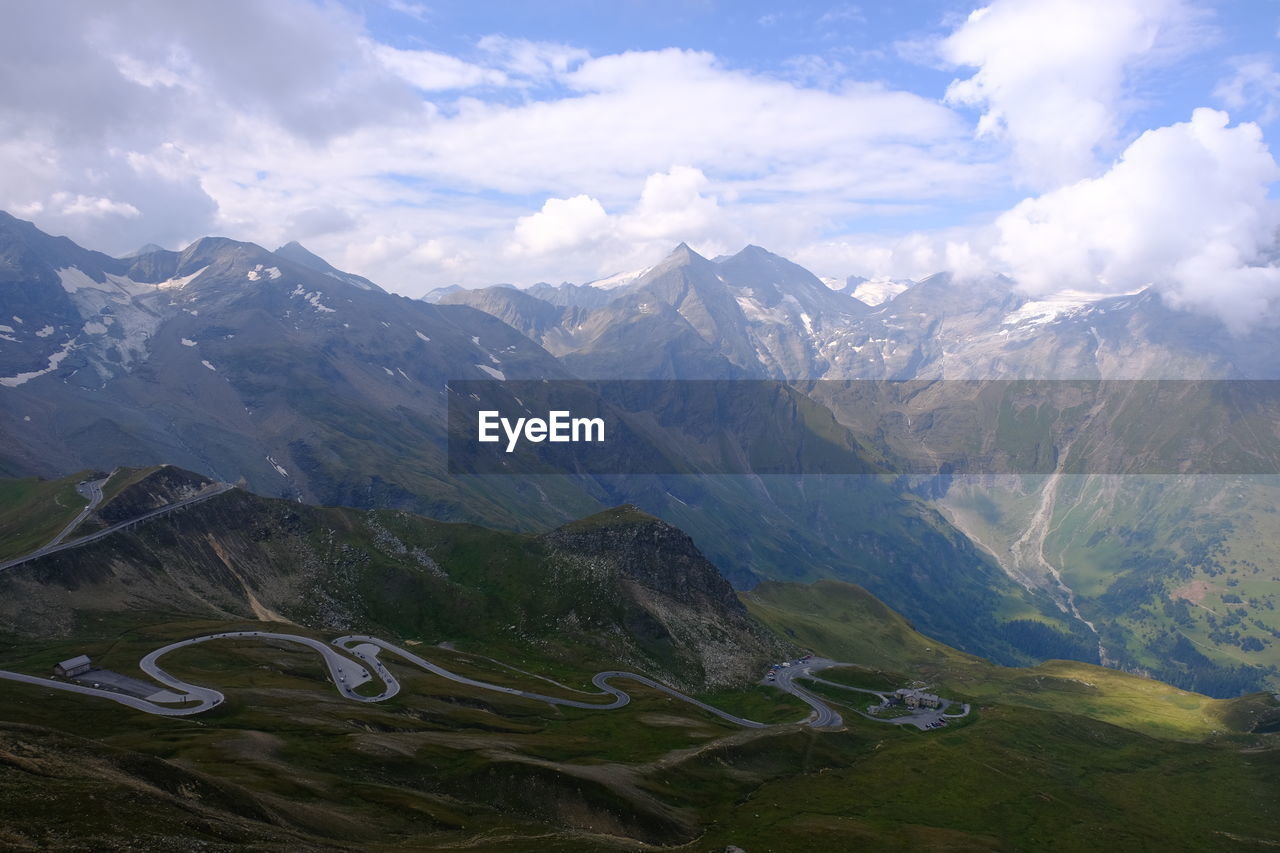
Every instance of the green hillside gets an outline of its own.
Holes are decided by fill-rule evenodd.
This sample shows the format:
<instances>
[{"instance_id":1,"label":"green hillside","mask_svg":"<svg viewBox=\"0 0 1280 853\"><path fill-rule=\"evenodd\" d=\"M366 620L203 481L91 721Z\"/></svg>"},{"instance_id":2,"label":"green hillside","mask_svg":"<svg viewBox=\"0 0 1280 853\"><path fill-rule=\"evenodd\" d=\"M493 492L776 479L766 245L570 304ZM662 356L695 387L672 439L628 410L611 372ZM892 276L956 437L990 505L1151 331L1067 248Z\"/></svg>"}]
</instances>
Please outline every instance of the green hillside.
<instances>
[{"instance_id":1,"label":"green hillside","mask_svg":"<svg viewBox=\"0 0 1280 853\"><path fill-rule=\"evenodd\" d=\"M75 491L75 484L89 472L81 473L53 481L36 478L12 479L0 479L0 560L22 555L50 542L89 502Z\"/></svg>"},{"instance_id":2,"label":"green hillside","mask_svg":"<svg viewBox=\"0 0 1280 853\"><path fill-rule=\"evenodd\" d=\"M1072 661L1053 660L1028 668L1003 667L945 646L915 631L908 622L859 587L826 580L810 586L767 583L742 596L752 614L784 636L823 655L912 680L924 680L948 697L1081 715L1158 737L1197 741L1220 733L1251 730L1263 716L1275 714L1278 706L1266 693L1229 700L1214 699L1160 682L1111 669Z\"/></svg>"}]
</instances>

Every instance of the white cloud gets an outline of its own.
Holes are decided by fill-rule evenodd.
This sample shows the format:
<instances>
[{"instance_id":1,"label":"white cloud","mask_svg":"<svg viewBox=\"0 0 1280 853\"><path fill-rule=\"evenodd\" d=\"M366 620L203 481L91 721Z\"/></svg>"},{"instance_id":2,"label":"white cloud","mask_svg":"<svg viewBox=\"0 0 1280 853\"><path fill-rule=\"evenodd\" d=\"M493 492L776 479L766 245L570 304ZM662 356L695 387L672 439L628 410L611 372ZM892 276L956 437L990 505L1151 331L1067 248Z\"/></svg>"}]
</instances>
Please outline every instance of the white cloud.
<instances>
[{"instance_id":1,"label":"white cloud","mask_svg":"<svg viewBox=\"0 0 1280 853\"><path fill-rule=\"evenodd\" d=\"M572 269L583 279L650 263L681 241L712 250L728 245L725 236L733 232L733 226L721 213L715 195L706 194L711 182L699 169L677 165L665 172L648 175L636 201L627 210L610 215L599 200L582 194L568 199L550 198L539 212L519 219L506 250L512 255L529 258L538 265L523 271L527 276L556 277Z\"/></svg>"},{"instance_id":2,"label":"white cloud","mask_svg":"<svg viewBox=\"0 0 1280 853\"><path fill-rule=\"evenodd\" d=\"M893 279L916 280L938 272L949 271L960 277L977 276L990 271L991 263L984 247L989 238L982 228L952 229L929 233L915 232L899 236L869 235L818 242L798 247L793 254L795 260L820 275L842 278L852 274L871 279Z\"/></svg>"},{"instance_id":3,"label":"white cloud","mask_svg":"<svg viewBox=\"0 0 1280 853\"><path fill-rule=\"evenodd\" d=\"M432 17L431 9L427 5L409 0L387 0L387 7L391 10L425 23L430 21Z\"/></svg>"},{"instance_id":4,"label":"white cloud","mask_svg":"<svg viewBox=\"0 0 1280 853\"><path fill-rule=\"evenodd\" d=\"M0 209L28 211L40 226L106 251L127 251L147 241L174 246L211 232L273 245L293 239L386 285L418 291L438 283L524 280L535 255L547 276L584 278L621 256L625 239L648 249L690 239L714 246L737 238L784 248L849 214L925 200L966 198L992 180L992 169L973 154L964 125L951 110L925 97L832 74L822 81L799 81L727 67L712 54L674 49L592 57L575 46L487 35L466 57L376 43L359 17L337 5L285 0L267 4L230 0L212 17L184 4L139 0L124 5L71 1L16 6L0 33ZM604 239L582 239L598 212L573 222L565 210L530 208L528 198L571 200L591 199L609 219ZM53 198L58 192L110 201L135 217L98 215ZM557 274L546 246L573 240L595 246L568 254ZM541 214L522 228L521 252L506 252L517 220Z\"/></svg>"},{"instance_id":5,"label":"white cloud","mask_svg":"<svg viewBox=\"0 0 1280 853\"><path fill-rule=\"evenodd\" d=\"M1275 68L1271 58L1263 56L1239 57L1233 60L1234 70L1232 75L1220 81L1214 91L1214 96L1229 108L1238 112L1248 110L1257 115L1259 121L1267 125L1280 116L1280 73Z\"/></svg>"},{"instance_id":6,"label":"white cloud","mask_svg":"<svg viewBox=\"0 0 1280 853\"><path fill-rule=\"evenodd\" d=\"M696 240L706 235L708 230L717 224L719 213L717 200L713 197L704 196L702 192L709 187L709 181L701 170L686 166L677 166L664 173L656 173L647 177L638 202L634 210L619 222L620 235L624 240L647 241Z\"/></svg>"},{"instance_id":7,"label":"white cloud","mask_svg":"<svg viewBox=\"0 0 1280 853\"><path fill-rule=\"evenodd\" d=\"M539 212L519 219L515 227L512 249L518 254L544 254L583 247L604 237L611 227L610 218L599 201L586 195L579 195L565 199L553 198L547 200Z\"/></svg>"},{"instance_id":8,"label":"white cloud","mask_svg":"<svg viewBox=\"0 0 1280 853\"><path fill-rule=\"evenodd\" d=\"M1114 146L1123 121L1133 71L1167 61L1191 49L1201 17L1186 0L997 0L973 13L938 46L943 59L957 66L977 67L973 76L951 82L945 99L950 103L983 109L977 128L979 136L1008 140L1025 181L1045 189L1096 173L1095 148Z\"/></svg>"},{"instance_id":9,"label":"white cloud","mask_svg":"<svg viewBox=\"0 0 1280 853\"><path fill-rule=\"evenodd\" d=\"M87 216L91 217L118 216L130 219L139 217L142 213L134 206L126 202L119 202L108 198L87 196L82 194L72 196L68 193L55 193L51 199L59 205L62 214L70 216Z\"/></svg>"},{"instance_id":10,"label":"white cloud","mask_svg":"<svg viewBox=\"0 0 1280 853\"><path fill-rule=\"evenodd\" d=\"M574 66L589 58L588 51L568 45L526 40L497 35L489 35L480 39L477 46L499 67L518 76L538 80L565 74Z\"/></svg>"},{"instance_id":11,"label":"white cloud","mask_svg":"<svg viewBox=\"0 0 1280 853\"><path fill-rule=\"evenodd\" d=\"M506 75L500 71L471 64L449 55L425 50L404 50L381 44L371 44L370 49L378 61L387 69L422 91L432 91L462 89L485 85L500 86L508 82Z\"/></svg>"},{"instance_id":12,"label":"white cloud","mask_svg":"<svg viewBox=\"0 0 1280 853\"><path fill-rule=\"evenodd\" d=\"M1256 125L1247 123L1229 127L1227 113L1197 108L1190 121L1146 132L1132 143L1109 172L1024 201L996 220L997 241L992 254L1027 290L1039 293L1075 288L1121 292L1154 283L1176 304L1216 314L1237 330L1272 312L1280 295L1280 268L1268 264L1263 255L1274 243L1280 216L1267 197L1269 186L1280 177L1280 172Z\"/></svg>"}]
</instances>

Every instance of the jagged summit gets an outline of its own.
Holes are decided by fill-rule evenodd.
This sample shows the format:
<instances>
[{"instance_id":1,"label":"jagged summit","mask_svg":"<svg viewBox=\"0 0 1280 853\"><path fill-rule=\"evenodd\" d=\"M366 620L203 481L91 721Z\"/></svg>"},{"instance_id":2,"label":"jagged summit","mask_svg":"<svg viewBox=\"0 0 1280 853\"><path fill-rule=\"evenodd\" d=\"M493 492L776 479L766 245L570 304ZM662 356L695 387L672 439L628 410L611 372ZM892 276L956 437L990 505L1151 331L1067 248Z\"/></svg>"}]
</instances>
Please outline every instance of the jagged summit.
<instances>
[{"instance_id":1,"label":"jagged summit","mask_svg":"<svg viewBox=\"0 0 1280 853\"><path fill-rule=\"evenodd\" d=\"M340 270L296 241L291 241L275 250L274 254L305 267L316 271L364 290L383 290L367 278Z\"/></svg>"},{"instance_id":2,"label":"jagged summit","mask_svg":"<svg viewBox=\"0 0 1280 853\"><path fill-rule=\"evenodd\" d=\"M711 263L706 258L694 250L685 242L681 242L657 265L658 267L700 262Z\"/></svg>"},{"instance_id":3,"label":"jagged summit","mask_svg":"<svg viewBox=\"0 0 1280 853\"><path fill-rule=\"evenodd\" d=\"M301 243L295 240L282 245L275 250L276 254L302 264L309 267L318 269L329 266L322 258L304 247Z\"/></svg>"},{"instance_id":4,"label":"jagged summit","mask_svg":"<svg viewBox=\"0 0 1280 853\"><path fill-rule=\"evenodd\" d=\"M155 243L147 243L131 252L121 256L121 259L131 259L140 258L155 253L169 251Z\"/></svg>"}]
</instances>

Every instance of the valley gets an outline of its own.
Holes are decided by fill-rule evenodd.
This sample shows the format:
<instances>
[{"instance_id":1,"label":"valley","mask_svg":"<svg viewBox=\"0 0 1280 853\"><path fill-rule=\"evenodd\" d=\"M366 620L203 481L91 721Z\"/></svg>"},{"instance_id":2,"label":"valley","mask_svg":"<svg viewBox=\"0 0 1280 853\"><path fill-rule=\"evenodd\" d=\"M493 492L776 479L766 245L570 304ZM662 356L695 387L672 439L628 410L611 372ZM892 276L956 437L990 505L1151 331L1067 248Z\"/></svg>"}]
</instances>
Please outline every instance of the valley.
<instances>
[{"instance_id":1,"label":"valley","mask_svg":"<svg viewBox=\"0 0 1280 853\"><path fill-rule=\"evenodd\" d=\"M1276 783L1276 700L1266 477L1071 473L1083 446L1109 460L1130 449L1152 407L1109 386L932 385L955 372L946 327L912 326L906 306L945 311L973 348L982 323L1034 316L1035 347L1081 322L1142 324L1165 309L1145 298L1073 308L1048 320L992 290L956 290L943 279L911 283L870 307L759 248L711 262L686 248L618 286L452 291L440 306L393 296L293 248L209 240L143 261L108 259L4 222L33 282L47 278L51 333L13 357L12 379L65 352L50 372L5 386L0 480L0 790L25 790L37 776L44 807L0 813L4 844L59 846L58 811L91 795L77 841L94 849L159 848L196 839L213 850L253 843L286 849L719 850L730 844L800 851L851 843L1002 850L1047 844L1256 848L1273 840L1268 806L1250 792ZM622 417L634 452L607 457L608 471L467 473L451 454L447 404L471 382L489 382L512 411L552 410L542 379L566 382L581 413ZM1011 464L983 476L917 466L953 451L969 411ZM1076 420L1080 395L1126 400L1131 426ZM105 679L136 691L48 678L53 665L84 653ZM1229 429L1214 460L1244 458ZM641 457L662 460L654 473L625 473ZM1177 444L1149 448L1148 463L1177 453ZM1002 360L1022 352L1001 334ZM621 375L651 384L608 385Z\"/></svg>"},{"instance_id":2,"label":"valley","mask_svg":"<svg viewBox=\"0 0 1280 853\"><path fill-rule=\"evenodd\" d=\"M1188 0L462 2L458 0L234 0L224 3L58 1L5 3L0 18L0 850L18 853L879 853L1276 853L1280 842L1280 154L1280 37L1273 3Z\"/></svg>"},{"instance_id":3,"label":"valley","mask_svg":"<svg viewBox=\"0 0 1280 853\"><path fill-rule=\"evenodd\" d=\"M487 561L506 566L489 602L526 607L524 620L555 609L533 599L542 572L510 575L528 538L374 511L364 517L262 499L231 489L168 514L154 511L208 486L191 473L165 468L113 473L87 526L118 520L108 533L71 551L50 552L5 571L0 581L38 615L45 599L63 611L63 619L5 620L22 631L0 637L0 668L8 673L46 673L55 662L83 653L98 667L134 679L155 678L183 703L121 705L122 694L74 695L42 674L0 690L0 788L10 791L37 772L44 807L0 814L7 844L58 844L57 808L88 794L103 811L86 810L80 836L102 850L197 840L215 848L252 839L299 849L386 849L464 844L475 849L639 850L644 845L708 851L749 838L781 851L856 837L896 844L908 837L995 849L1052 834L1081 843L1120 836L1134 843L1185 836L1241 850L1268 836L1266 812L1232 793L1276 781L1270 732L1280 727L1280 703L1268 694L1218 701L1101 667L1059 661L1024 670L997 667L920 635L865 591L835 582L761 585L749 593L707 598L695 618L747 633L721 652L750 659L744 669L691 653L701 642L670 603L625 617L610 646L572 626L593 617L581 590L549 636L527 621L515 635L450 619L464 585L485 582ZM348 583L342 611L308 605L315 592L279 586L251 549L268 547L306 565L300 543L343 518L347 546L382 555L378 583ZM588 545L593 572L641 569L639 548L682 549L669 535L622 539L629 556L609 570L609 542L630 530L662 532L661 523L624 509L570 525L557 536L558 585L571 578L575 542ZM868 715L867 705L912 682L964 706L910 717ZM1218 788L1218 823L1168 821L1129 799L1144 786L1160 786L1162 803L1203 803L1206 784ZM1057 767L1068 760L1082 773L1106 773L1117 749L1138 767L1124 787L1080 799ZM122 601L102 598L146 552L178 586L156 577ZM1007 786L994 762L1020 766L1019 788L1030 780L1049 798L1024 800L1010 812ZM1125 798L1125 823L1061 822L1115 800ZM448 585L379 605L383 589L405 590L413 577L449 579ZM761 678L767 663L805 647L836 659L791 660L774 683ZM954 798L1007 803L977 822ZM661 575L649 575L641 608L662 601ZM589 663L630 659L658 678ZM293 526L288 547L270 527L273 516ZM394 639L359 631L331 639L340 627L374 626ZM207 574L233 554L240 569L220 576ZM43 568L77 553L76 572ZM291 622L254 621L254 613L268 608ZM321 573L359 564L350 549L341 561ZM660 625L668 634L667 649L651 644ZM151 516L133 525L121 518L141 511ZM373 538L350 538L362 524ZM893 804L910 801L912 818Z\"/></svg>"}]
</instances>

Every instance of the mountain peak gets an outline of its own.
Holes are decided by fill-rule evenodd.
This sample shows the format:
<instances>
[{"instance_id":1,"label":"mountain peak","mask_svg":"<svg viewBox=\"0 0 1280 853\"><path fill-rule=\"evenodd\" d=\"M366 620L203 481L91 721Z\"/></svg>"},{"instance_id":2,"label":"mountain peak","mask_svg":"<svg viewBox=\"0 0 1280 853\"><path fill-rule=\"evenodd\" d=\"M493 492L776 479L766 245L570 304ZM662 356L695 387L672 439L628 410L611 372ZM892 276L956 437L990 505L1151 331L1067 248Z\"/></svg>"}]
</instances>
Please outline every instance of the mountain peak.
<instances>
[{"instance_id":1,"label":"mountain peak","mask_svg":"<svg viewBox=\"0 0 1280 853\"><path fill-rule=\"evenodd\" d=\"M274 254L287 260L312 270L323 273L335 279L352 285L363 290L382 290L378 286L364 277L342 271L338 269L321 257L310 251L295 240L287 243L275 250Z\"/></svg>"},{"instance_id":2,"label":"mountain peak","mask_svg":"<svg viewBox=\"0 0 1280 853\"><path fill-rule=\"evenodd\" d=\"M652 269L668 269L674 267L697 263L711 263L707 259L695 251L685 242L681 242L657 265Z\"/></svg>"},{"instance_id":3,"label":"mountain peak","mask_svg":"<svg viewBox=\"0 0 1280 853\"><path fill-rule=\"evenodd\" d=\"M276 249L274 253L303 265L315 268L317 264L329 267L328 263L296 241L291 241Z\"/></svg>"},{"instance_id":4,"label":"mountain peak","mask_svg":"<svg viewBox=\"0 0 1280 853\"><path fill-rule=\"evenodd\" d=\"M683 258L705 260L705 258L691 248L687 243L683 241L673 249L669 256L673 258Z\"/></svg>"},{"instance_id":5,"label":"mountain peak","mask_svg":"<svg viewBox=\"0 0 1280 853\"><path fill-rule=\"evenodd\" d=\"M165 248L154 243L147 243L136 250L120 257L127 259L140 258L154 253L167 251Z\"/></svg>"}]
</instances>

